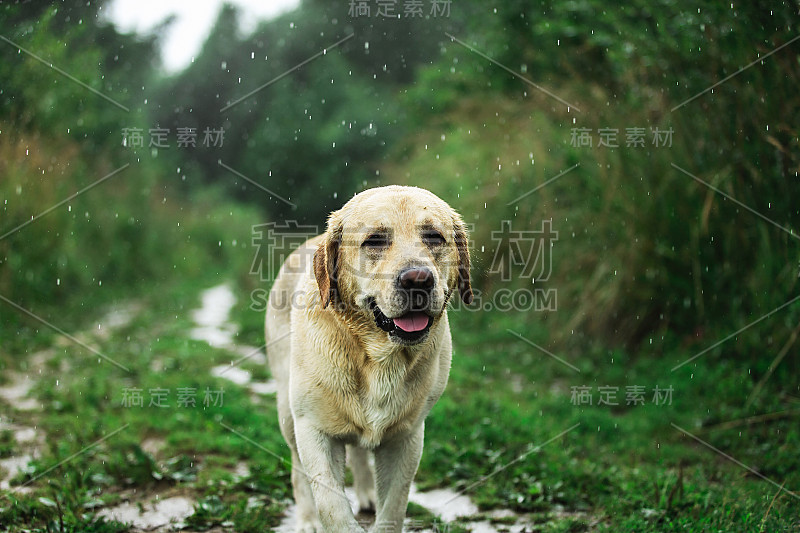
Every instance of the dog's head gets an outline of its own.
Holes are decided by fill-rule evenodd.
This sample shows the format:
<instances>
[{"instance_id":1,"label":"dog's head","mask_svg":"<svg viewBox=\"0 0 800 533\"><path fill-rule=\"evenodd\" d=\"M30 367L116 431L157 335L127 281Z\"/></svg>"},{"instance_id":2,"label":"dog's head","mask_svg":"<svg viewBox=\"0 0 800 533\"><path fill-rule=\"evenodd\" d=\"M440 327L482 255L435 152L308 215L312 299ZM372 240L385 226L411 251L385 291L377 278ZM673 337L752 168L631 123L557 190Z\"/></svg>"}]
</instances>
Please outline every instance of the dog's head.
<instances>
[{"instance_id":1,"label":"dog's head","mask_svg":"<svg viewBox=\"0 0 800 533\"><path fill-rule=\"evenodd\" d=\"M334 305L346 312L350 310L367 314L376 327L388 333L390 339L398 344L411 345L422 342L445 310L449 300L457 290L464 303L472 302L469 268L469 255L466 229L459 215L442 200L428 191L413 187L389 186L365 191L357 195L329 217L327 232L314 257L314 269L323 307Z\"/></svg>"}]
</instances>

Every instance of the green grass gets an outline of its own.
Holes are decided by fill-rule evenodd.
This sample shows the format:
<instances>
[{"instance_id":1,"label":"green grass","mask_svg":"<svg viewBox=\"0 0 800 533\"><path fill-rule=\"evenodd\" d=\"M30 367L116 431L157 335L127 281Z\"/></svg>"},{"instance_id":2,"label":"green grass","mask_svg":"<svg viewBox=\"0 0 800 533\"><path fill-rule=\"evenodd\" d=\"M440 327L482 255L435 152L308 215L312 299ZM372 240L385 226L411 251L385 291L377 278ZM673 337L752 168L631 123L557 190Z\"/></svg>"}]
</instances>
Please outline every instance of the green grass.
<instances>
[{"instance_id":1,"label":"green grass","mask_svg":"<svg viewBox=\"0 0 800 533\"><path fill-rule=\"evenodd\" d=\"M422 489L441 485L465 489L482 509L505 508L544 516L555 531L584 531L584 526L611 531L758 530L777 489L677 430L675 424L790 490L800 486L797 449L800 439L796 415L760 424L717 431L711 426L721 421L741 419L751 415L743 406L752 385L745 369L738 372L713 352L673 373L670 368L693 354L681 351L656 358L647 353L574 353L561 355L582 371L577 373L509 334L506 329L525 331L526 338L546 346L546 330L525 330L520 316L498 314L484 315L462 312L453 317L456 348L449 387L426 423L426 451L416 480ZM783 492L774 503L764 524L767 532L798 526L799 501ZM757 409L768 413L792 408L792 401L767 394ZM571 387L593 386L593 406L572 404ZM618 406L597 405L599 386L619 387ZM645 405L625 406L626 386L645 386ZM673 387L672 405L653 405L653 387ZM558 508L586 513L587 519L547 519ZM576 424L581 424L560 438L547 442Z\"/></svg>"},{"instance_id":2,"label":"green grass","mask_svg":"<svg viewBox=\"0 0 800 533\"><path fill-rule=\"evenodd\" d=\"M529 317L508 313L476 313L463 310L452 313L455 352L449 386L427 421L425 451L416 480L421 490L444 487L465 491L482 510L511 509L530 518L538 531L733 531L780 531L797 527L799 501L757 477L678 431L672 422L789 489L800 487L800 463L796 452L800 439L796 415L722 430L712 427L718 423L797 407L797 398L776 395L788 378L778 371L752 410L742 408L753 385L746 369L724 361L725 346L672 373L670 368L693 354L681 349L655 357L645 351L633 354L592 348L557 354L581 370L578 374L507 332L516 330L535 343L548 346L546 329L529 325ZM88 331L81 339L131 369L127 373L72 343L57 343L56 354L34 391L47 410L11 413L17 423L34 426L47 436L41 456L13 481L18 485L34 479L30 495L4 494L0 504L0 521L11 531L128 531L130 527L96 518L97 510L136 494L136 501L147 501L157 494L182 494L198 502L186 526L195 531L224 525L238 531L266 530L278 523L291 498L289 466L274 456L289 456L278 429L273 396L254 405L247 390L208 374L211 367L231 361L231 354L190 339L191 310L199 305L199 291L223 281L213 274L201 278L161 284L135 296L141 310L132 322L105 339ZM243 327L239 341L261 346L260 313L245 310L250 283L238 283L239 303L234 315ZM625 406L625 389L633 384L646 387L645 405ZM572 404L571 387L593 386L593 406ZM617 406L597 405L599 386L618 386ZM672 405L652 405L652 388L673 386ZM170 390L167 409L148 406L150 388ZM197 388L196 407L177 406L177 388ZM122 406L125 389L143 389L144 407ZM202 391L225 389L222 406L202 406ZM439 519L416 507L408 516L428 526ZM5 454L15 453L14 441L5 432L0 439ZM155 456L142 449L145 439L162 443ZM249 365L258 380L268 377L268 371ZM249 467L244 477L233 474L238 462ZM223 423L259 446L223 427ZM459 522L450 531L466 530Z\"/></svg>"},{"instance_id":3,"label":"green grass","mask_svg":"<svg viewBox=\"0 0 800 533\"><path fill-rule=\"evenodd\" d=\"M65 344L56 357L69 362L70 372L54 372L40 381L34 393L49 408L40 413L15 413L16 421L34 425L48 436L42 457L32 462L28 470L13 481L19 485L35 478L31 495L6 495L0 503L0 523L12 525L12 532L25 526L44 531L50 529L69 531L127 531L116 525L98 525L86 506L94 501L113 502L135 490L141 495L176 489L197 499L198 507L189 524L196 527L232 523L239 531L264 530L277 522L290 494L288 466L222 426L223 422L277 455L287 455L274 412L274 398L265 398L260 409L253 406L246 390L209 375L210 367L230 361L230 354L189 338L188 333L192 325L188 310L199 306L199 287L210 286L217 281L209 275L205 280L191 279L182 283L157 286L137 297L143 310L132 323L105 339L91 337L84 341L130 369L127 373L73 344ZM143 389L143 407L123 406L123 396L133 388ZM152 389L168 390L167 408L148 406ZM196 389L195 406L177 405L178 388ZM237 460L247 461L250 472L245 479L234 479L229 468ZM224 391L220 405L202 405L205 388ZM146 438L164 442L155 458L140 447ZM86 450L47 474L47 470L81 450ZM265 504L253 507L246 504L251 496ZM85 447L108 437L89 449Z\"/></svg>"}]
</instances>

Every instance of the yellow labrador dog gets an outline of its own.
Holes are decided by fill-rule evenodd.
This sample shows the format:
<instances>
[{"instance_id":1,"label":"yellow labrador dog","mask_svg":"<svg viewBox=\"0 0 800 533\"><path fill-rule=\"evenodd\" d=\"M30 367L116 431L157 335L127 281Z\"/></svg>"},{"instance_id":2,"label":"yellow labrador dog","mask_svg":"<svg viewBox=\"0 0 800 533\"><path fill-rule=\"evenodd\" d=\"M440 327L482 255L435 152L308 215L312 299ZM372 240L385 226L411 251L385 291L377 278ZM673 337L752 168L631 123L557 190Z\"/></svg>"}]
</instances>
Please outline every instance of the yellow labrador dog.
<instances>
[{"instance_id":1,"label":"yellow labrador dog","mask_svg":"<svg viewBox=\"0 0 800 533\"><path fill-rule=\"evenodd\" d=\"M445 388L451 363L451 336L445 307L456 292L465 303L472 302L466 229L459 215L432 192L413 187L391 186L365 190L329 216L327 233L309 240L287 258L270 293L266 321L269 363L278 387L278 409L281 431L292 452L292 482L297 508L297 532L362 532L344 493L346 447L360 509L376 511L375 532L402 531L409 489L422 453L425 418ZM374 474L367 454L374 453Z\"/></svg>"}]
</instances>

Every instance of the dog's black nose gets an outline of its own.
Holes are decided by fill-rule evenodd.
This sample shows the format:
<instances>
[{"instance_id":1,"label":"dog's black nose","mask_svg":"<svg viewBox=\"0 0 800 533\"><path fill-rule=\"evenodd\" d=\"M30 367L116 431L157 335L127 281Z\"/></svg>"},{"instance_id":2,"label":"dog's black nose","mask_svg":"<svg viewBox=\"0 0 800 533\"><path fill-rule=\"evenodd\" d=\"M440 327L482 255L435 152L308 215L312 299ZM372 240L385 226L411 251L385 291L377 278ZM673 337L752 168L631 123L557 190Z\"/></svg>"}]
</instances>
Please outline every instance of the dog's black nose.
<instances>
[{"instance_id":1,"label":"dog's black nose","mask_svg":"<svg viewBox=\"0 0 800 533\"><path fill-rule=\"evenodd\" d=\"M434 282L433 272L429 268L423 267L416 267L407 269L401 272L398 279L399 286L403 289L408 290L422 290L429 291L432 289Z\"/></svg>"}]
</instances>

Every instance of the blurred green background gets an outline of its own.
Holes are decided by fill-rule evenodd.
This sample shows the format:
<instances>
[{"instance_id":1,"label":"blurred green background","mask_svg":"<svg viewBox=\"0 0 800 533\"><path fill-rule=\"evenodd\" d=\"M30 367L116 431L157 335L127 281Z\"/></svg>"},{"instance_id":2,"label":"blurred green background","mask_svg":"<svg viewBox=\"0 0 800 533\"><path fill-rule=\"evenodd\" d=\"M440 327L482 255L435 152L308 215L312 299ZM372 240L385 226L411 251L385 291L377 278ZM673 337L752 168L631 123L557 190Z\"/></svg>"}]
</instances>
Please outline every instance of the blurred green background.
<instances>
[{"instance_id":1,"label":"blurred green background","mask_svg":"<svg viewBox=\"0 0 800 533\"><path fill-rule=\"evenodd\" d=\"M250 272L252 225L290 220L322 227L327 214L364 188L395 183L427 187L453 205L473 227L473 285L485 294L530 286L530 278L503 279L491 269L503 220L518 230L537 230L546 219L560 235L552 250L553 274L542 286L557 289L557 310L515 313L459 311L462 327L486 330L493 342L471 352L466 337L455 342L476 368L492 366L535 377L537 364L504 346L511 328L591 373L615 360L631 368L660 367L670 378L694 380L684 394L685 414L700 425L800 408L800 360L795 342L800 321L800 304L789 305L674 374L668 370L797 297L800 274L800 75L799 10L797 2L748 2L631 1L619 7L595 0L560 2L452 2L448 17L352 17L348 1L303 0L299 7L244 33L236 7L224 7L196 59L183 71L167 74L159 63L160 28L146 35L122 33L100 15L105 2L50 6L43 3L1 3L0 21L0 295L70 332L85 325L106 306L180 280L200 290L216 280L233 280L240 295L240 336L258 345L262 316L246 310L247 295L265 284ZM711 440L748 463L769 452L776 461L769 475L797 491L797 418L790 415L745 441ZM53 331L5 302L0 302L0 365L17 369L26 356L52 342ZM610 505L586 496L599 488L574 483L580 498L559 502L569 508L599 510ZM349 39L245 99L240 98L352 33ZM127 111L17 49L21 46L125 107ZM176 147L176 131L183 127L198 128L196 148ZM430 476L445 485L477 473L440 471L429 463ZM743 513L764 512L776 488L762 485L754 504ZM150 128L169 128L169 149L148 147ZM15 228L125 165L118 173L14 232ZM141 128L145 146L123 146L124 128ZM203 146L205 128L224 129L223 146ZM626 130L644 128L644 146L626 146ZM616 147L601 146L601 129L617 130ZM578 146L572 138L579 129L590 132L593 146ZM668 147L653 144L655 129L672 132ZM612 501L639 490L621 485L607 496ZM783 495L784 517L798 509L791 495ZM487 59L482 53L558 97L553 97ZM739 528L739 516L708 528ZM754 401L745 401L765 376L765 388ZM478 403L465 416L494 411ZM496 505L512 495L483 495ZM647 413L648 432L661 414ZM608 378L630 385L629 374ZM625 528L606 516L598 523ZM691 517L710 514L707 504ZM484 444L497 447L496 435Z\"/></svg>"}]
</instances>

